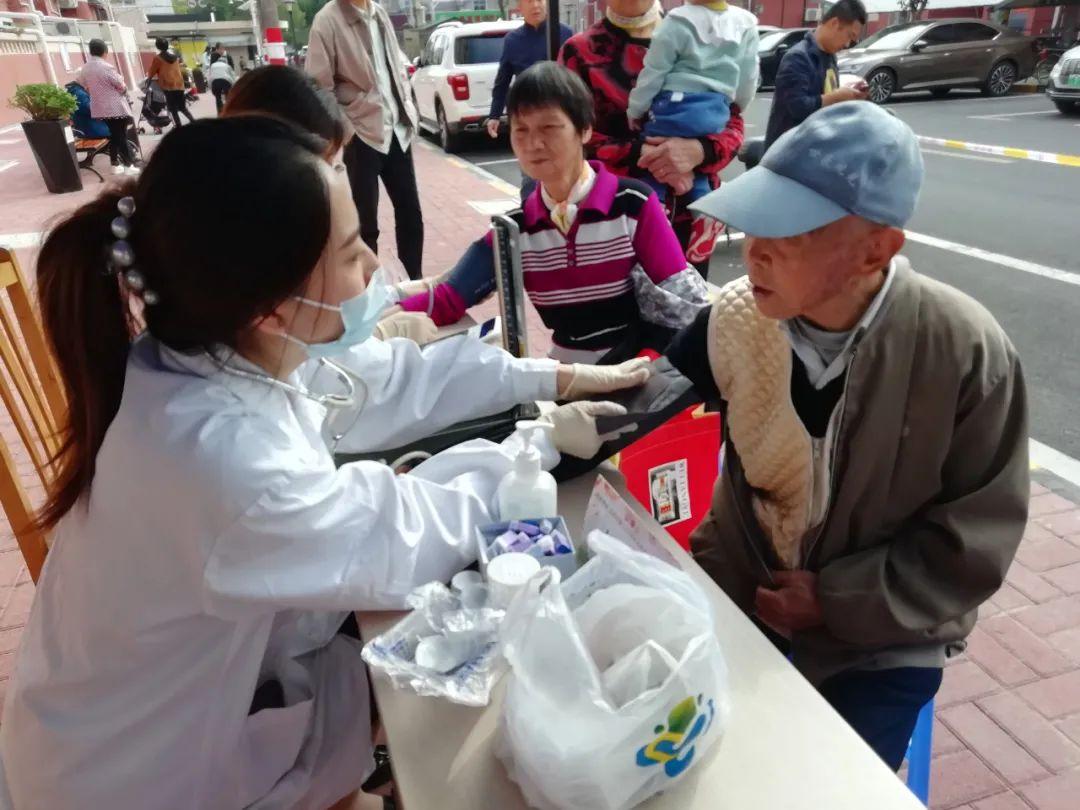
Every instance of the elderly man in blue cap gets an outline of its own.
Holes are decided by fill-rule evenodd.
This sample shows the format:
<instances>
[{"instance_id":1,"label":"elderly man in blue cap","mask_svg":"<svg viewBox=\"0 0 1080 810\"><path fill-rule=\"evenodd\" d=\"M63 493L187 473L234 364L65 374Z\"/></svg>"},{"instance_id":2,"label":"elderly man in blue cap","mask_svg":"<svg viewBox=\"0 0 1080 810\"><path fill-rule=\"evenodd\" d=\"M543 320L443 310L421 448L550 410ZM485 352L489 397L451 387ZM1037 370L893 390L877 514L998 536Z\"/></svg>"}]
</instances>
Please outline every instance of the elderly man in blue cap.
<instances>
[{"instance_id":1,"label":"elderly man in blue cap","mask_svg":"<svg viewBox=\"0 0 1080 810\"><path fill-rule=\"evenodd\" d=\"M893 769L899 769L919 711L938 691L945 661L963 650L980 606L1001 584L1023 534L1029 494L1026 397L1019 359L1002 329L982 306L958 290L919 274L899 255L924 175L917 139L906 125L877 106L852 101L823 109L780 138L755 168L696 202L697 211L745 232L744 257L748 275L724 287L714 305L677 336L665 354L704 400L717 402L724 413L724 462L709 514L690 539L695 559L742 609L756 618L832 705Z\"/></svg>"}]
</instances>

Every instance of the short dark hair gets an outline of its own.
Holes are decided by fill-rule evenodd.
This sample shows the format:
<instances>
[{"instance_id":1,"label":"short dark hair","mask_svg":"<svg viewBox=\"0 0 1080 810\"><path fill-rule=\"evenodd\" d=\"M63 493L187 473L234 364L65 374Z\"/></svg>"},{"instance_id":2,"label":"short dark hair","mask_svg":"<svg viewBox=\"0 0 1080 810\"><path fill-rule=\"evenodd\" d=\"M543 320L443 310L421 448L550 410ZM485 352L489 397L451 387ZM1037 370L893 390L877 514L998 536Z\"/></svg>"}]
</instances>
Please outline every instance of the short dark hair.
<instances>
[{"instance_id":1,"label":"short dark hair","mask_svg":"<svg viewBox=\"0 0 1080 810\"><path fill-rule=\"evenodd\" d=\"M544 61L535 64L519 75L511 86L507 102L507 112L511 118L518 113L530 109L549 107L558 107L568 116L579 133L592 126L594 121L594 98L580 76L563 66L551 61Z\"/></svg>"},{"instance_id":2,"label":"short dark hair","mask_svg":"<svg viewBox=\"0 0 1080 810\"><path fill-rule=\"evenodd\" d=\"M107 47L105 42L100 39L91 39L89 43L89 51L91 56L100 57L104 56L107 52Z\"/></svg>"},{"instance_id":3,"label":"short dark hair","mask_svg":"<svg viewBox=\"0 0 1080 810\"><path fill-rule=\"evenodd\" d=\"M865 26L868 18L866 8L861 0L837 0L825 13L822 19L822 24L834 18L846 23L858 22Z\"/></svg>"},{"instance_id":4,"label":"short dark hair","mask_svg":"<svg viewBox=\"0 0 1080 810\"><path fill-rule=\"evenodd\" d=\"M294 67L275 65L268 65L244 74L230 91L228 101L222 114L226 117L243 114L264 114L279 117L323 139L328 145L328 150L335 152L345 143L345 127L341 108L332 92L318 86L313 79ZM221 59L220 55L215 54L213 60Z\"/></svg>"},{"instance_id":5,"label":"short dark hair","mask_svg":"<svg viewBox=\"0 0 1080 810\"><path fill-rule=\"evenodd\" d=\"M167 40L160 37L155 39L155 46L159 51L163 52L168 50L169 44Z\"/></svg>"},{"instance_id":6,"label":"short dark hair","mask_svg":"<svg viewBox=\"0 0 1080 810\"><path fill-rule=\"evenodd\" d=\"M221 42L217 42L214 46L214 50L221 49L224 47L222 43Z\"/></svg>"}]
</instances>

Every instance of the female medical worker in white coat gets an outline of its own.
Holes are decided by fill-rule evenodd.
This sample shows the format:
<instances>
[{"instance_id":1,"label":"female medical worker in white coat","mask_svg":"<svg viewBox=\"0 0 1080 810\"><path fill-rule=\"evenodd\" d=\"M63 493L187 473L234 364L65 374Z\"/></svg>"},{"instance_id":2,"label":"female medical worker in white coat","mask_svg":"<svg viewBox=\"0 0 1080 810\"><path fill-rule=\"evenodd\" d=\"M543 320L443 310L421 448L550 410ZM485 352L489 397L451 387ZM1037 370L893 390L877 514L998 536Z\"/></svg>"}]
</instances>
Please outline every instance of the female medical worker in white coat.
<instances>
[{"instance_id":1,"label":"female medical worker in white coat","mask_svg":"<svg viewBox=\"0 0 1080 810\"><path fill-rule=\"evenodd\" d=\"M383 288L365 288L356 214L344 179L320 158L320 143L277 120L244 117L200 122L166 136L136 185L112 187L56 227L39 256L38 286L44 320L71 407L56 479L39 518L55 532L8 691L0 737L0 803L20 810L325 808L357 788L372 768L368 687L357 641L335 633L349 609L398 608L415 584L445 579L470 562L472 527L492 519L491 496L510 463L508 449L481 440L461 445L401 477L376 463L335 466L320 433L328 409L348 399L311 393L294 373L307 358L339 352L370 335ZM491 384L512 385L516 397L553 396L560 374L580 393L640 382L640 374L591 378L589 371L504 359ZM591 402L556 410L554 443L570 451L589 428ZM369 384L384 394L395 385L408 402L437 370L415 364L416 381ZM251 713L255 689L273 681L281 685L280 706ZM363 411L363 423L374 432L394 403L377 394ZM220 215L204 219L201 202L211 186ZM135 340L131 312L142 313L147 330ZM386 362L415 346L395 339Z\"/></svg>"}]
</instances>

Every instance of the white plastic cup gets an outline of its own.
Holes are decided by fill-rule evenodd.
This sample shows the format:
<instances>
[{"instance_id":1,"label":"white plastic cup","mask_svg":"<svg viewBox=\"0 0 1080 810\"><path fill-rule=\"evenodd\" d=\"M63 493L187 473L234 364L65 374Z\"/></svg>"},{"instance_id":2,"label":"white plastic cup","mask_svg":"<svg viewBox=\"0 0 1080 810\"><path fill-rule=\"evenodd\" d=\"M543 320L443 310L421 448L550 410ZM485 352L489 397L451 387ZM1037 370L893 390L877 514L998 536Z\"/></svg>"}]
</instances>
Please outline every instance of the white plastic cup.
<instances>
[{"instance_id":1,"label":"white plastic cup","mask_svg":"<svg viewBox=\"0 0 1080 810\"><path fill-rule=\"evenodd\" d=\"M469 584L462 588L459 594L461 606L466 609L480 609L487 605L489 597L489 587L481 582L477 584Z\"/></svg>"},{"instance_id":2,"label":"white plastic cup","mask_svg":"<svg viewBox=\"0 0 1080 810\"><path fill-rule=\"evenodd\" d=\"M416 648L414 659L419 666L443 674L450 672L480 654L488 643L481 633L461 633L448 636L435 635L421 639Z\"/></svg>"},{"instance_id":3,"label":"white plastic cup","mask_svg":"<svg viewBox=\"0 0 1080 810\"><path fill-rule=\"evenodd\" d=\"M451 590L455 593L460 595L466 590L471 587L482 585L484 581L482 576L478 571L468 570L464 570L454 575L451 581Z\"/></svg>"},{"instance_id":4,"label":"white plastic cup","mask_svg":"<svg viewBox=\"0 0 1080 810\"><path fill-rule=\"evenodd\" d=\"M506 610L516 593L521 590L533 575L541 570L539 560L528 554L519 552L510 552L496 557L488 563L487 570L489 597L492 606Z\"/></svg>"}]
</instances>

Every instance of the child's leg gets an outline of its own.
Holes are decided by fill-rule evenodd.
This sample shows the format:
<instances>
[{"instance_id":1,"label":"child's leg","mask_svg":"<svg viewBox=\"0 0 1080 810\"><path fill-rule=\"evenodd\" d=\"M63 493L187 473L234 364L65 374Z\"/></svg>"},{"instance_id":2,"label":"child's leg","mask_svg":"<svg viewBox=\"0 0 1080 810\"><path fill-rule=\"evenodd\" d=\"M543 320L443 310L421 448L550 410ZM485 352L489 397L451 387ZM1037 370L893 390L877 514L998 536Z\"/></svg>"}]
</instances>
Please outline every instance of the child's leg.
<instances>
[{"instance_id":1,"label":"child's leg","mask_svg":"<svg viewBox=\"0 0 1080 810\"><path fill-rule=\"evenodd\" d=\"M643 132L646 136L694 138L721 132L725 127L730 117L730 99L722 93L690 93L663 91L654 98Z\"/></svg>"},{"instance_id":2,"label":"child's leg","mask_svg":"<svg viewBox=\"0 0 1080 810\"><path fill-rule=\"evenodd\" d=\"M667 186L659 182L651 173L645 175L640 179L645 182L655 191L662 203L667 195Z\"/></svg>"},{"instance_id":3,"label":"child's leg","mask_svg":"<svg viewBox=\"0 0 1080 810\"><path fill-rule=\"evenodd\" d=\"M692 202L697 200L712 190L707 176L700 173L695 173L693 186L689 194Z\"/></svg>"}]
</instances>

